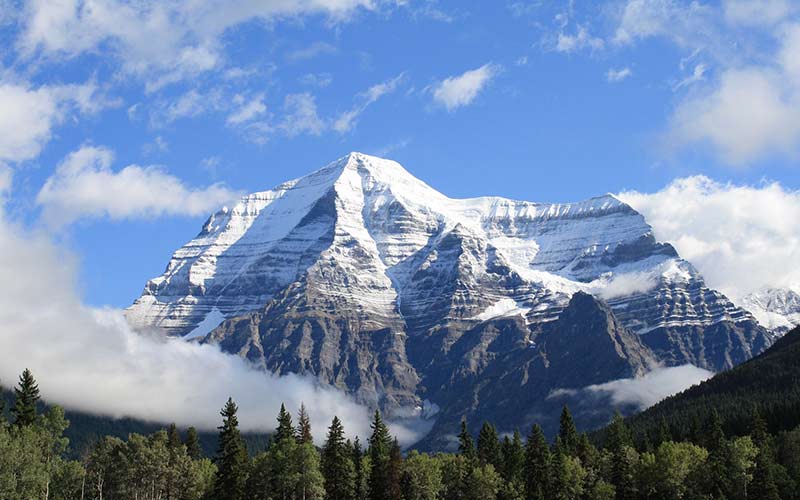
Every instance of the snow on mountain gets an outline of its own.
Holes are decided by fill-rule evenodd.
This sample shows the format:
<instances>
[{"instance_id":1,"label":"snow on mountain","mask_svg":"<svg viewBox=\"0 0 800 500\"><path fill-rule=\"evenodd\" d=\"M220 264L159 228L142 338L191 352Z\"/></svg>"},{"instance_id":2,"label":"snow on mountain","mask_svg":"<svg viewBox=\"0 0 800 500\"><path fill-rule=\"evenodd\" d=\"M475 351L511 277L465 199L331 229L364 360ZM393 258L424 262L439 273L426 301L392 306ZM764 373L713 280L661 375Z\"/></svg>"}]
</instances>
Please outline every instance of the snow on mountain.
<instances>
[{"instance_id":1,"label":"snow on mountain","mask_svg":"<svg viewBox=\"0 0 800 500\"><path fill-rule=\"evenodd\" d=\"M163 275L148 282L141 298L127 311L129 321L136 327L159 327L172 336L190 332L215 308L228 318L258 309L315 264L330 260L352 271L359 267L363 270L327 284L327 293L344 295L364 308L390 317L400 308L412 314L427 307L427 299L413 293L412 275L437 264L437 245L453 233L475 240L494 261L507 266L526 284L521 296L506 297L514 301L531 301L535 319L552 319L575 291L582 290L602 296L604 287L620 288L616 277L633 274L648 275L653 287L680 287L681 276L689 274L700 280L698 273L668 246L656 244L643 217L611 194L572 204L535 203L494 197L450 199L411 175L398 163L358 153L353 153L307 176L282 184L275 189L245 196L236 206L212 214L197 237L176 252ZM629 319L641 331L681 320L669 315L648 313L646 318ZM325 197L333 197L334 208L328 221L302 224L314 209L319 210ZM736 318L737 313L710 315L704 310L687 312L691 322L712 323L723 318ZM477 317L489 304L479 303L459 317ZM479 275L482 271L480 261L470 262L462 252L463 263ZM635 297L644 291L634 287L626 297ZM614 307L621 308L624 303L616 299ZM424 253L427 260L418 262Z\"/></svg>"},{"instance_id":2,"label":"snow on mountain","mask_svg":"<svg viewBox=\"0 0 800 500\"><path fill-rule=\"evenodd\" d=\"M765 288L752 293L745 297L742 301L743 307L753 314L762 325L777 335L782 335L800 324L800 290L796 287L788 288Z\"/></svg>"}]
</instances>

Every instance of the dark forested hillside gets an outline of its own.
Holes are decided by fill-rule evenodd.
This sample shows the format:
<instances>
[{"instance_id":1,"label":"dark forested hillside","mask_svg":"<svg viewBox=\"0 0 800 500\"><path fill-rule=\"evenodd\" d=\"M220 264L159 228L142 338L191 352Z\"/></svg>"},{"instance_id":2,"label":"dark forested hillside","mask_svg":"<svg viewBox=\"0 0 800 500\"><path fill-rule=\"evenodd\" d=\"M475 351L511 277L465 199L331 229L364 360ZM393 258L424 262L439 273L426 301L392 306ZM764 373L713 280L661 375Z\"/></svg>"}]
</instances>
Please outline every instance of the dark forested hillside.
<instances>
[{"instance_id":1,"label":"dark forested hillside","mask_svg":"<svg viewBox=\"0 0 800 500\"><path fill-rule=\"evenodd\" d=\"M668 398L640 414L630 417L627 421L638 440L646 436L650 439L669 431L673 439L681 440L685 439L694 440L702 424L712 408L718 412L723 428L728 435L744 435L749 432L753 416L757 412L766 422L770 432L775 433L792 429L800 425L800 328L796 328L780 339L769 349L760 355L730 370L718 374L707 381Z\"/></svg>"}]
</instances>

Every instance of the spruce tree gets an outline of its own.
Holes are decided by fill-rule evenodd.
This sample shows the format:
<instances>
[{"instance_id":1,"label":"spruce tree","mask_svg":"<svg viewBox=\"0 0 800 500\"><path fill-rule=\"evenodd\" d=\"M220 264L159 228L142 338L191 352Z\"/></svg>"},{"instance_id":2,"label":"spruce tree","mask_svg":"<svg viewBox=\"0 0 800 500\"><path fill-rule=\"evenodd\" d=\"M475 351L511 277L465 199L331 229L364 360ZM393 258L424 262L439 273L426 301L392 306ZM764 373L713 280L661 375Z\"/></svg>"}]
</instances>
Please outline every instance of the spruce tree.
<instances>
[{"instance_id":1,"label":"spruce tree","mask_svg":"<svg viewBox=\"0 0 800 500\"><path fill-rule=\"evenodd\" d=\"M351 457L354 467L355 486L354 497L357 500L363 500L366 496L366 491L363 464L363 451L358 437L356 436L351 446Z\"/></svg>"},{"instance_id":2,"label":"spruce tree","mask_svg":"<svg viewBox=\"0 0 800 500\"><path fill-rule=\"evenodd\" d=\"M356 471L352 459L352 450L347 447L344 436L344 430L340 420L335 416L328 430L327 438L322 450L322 472L324 479L327 500L348 500L356 496Z\"/></svg>"},{"instance_id":3,"label":"spruce tree","mask_svg":"<svg viewBox=\"0 0 800 500\"><path fill-rule=\"evenodd\" d=\"M198 432L195 427L189 427L187 430L186 439L185 443L187 451L188 456L194 460L198 460L202 458L203 454L202 449L200 445Z\"/></svg>"},{"instance_id":4,"label":"spruce tree","mask_svg":"<svg viewBox=\"0 0 800 500\"><path fill-rule=\"evenodd\" d=\"M468 429L466 418L462 418L461 425L461 429L458 437L459 439L459 444L458 451L467 461L471 467L476 458L476 453L473 439Z\"/></svg>"},{"instance_id":5,"label":"spruce tree","mask_svg":"<svg viewBox=\"0 0 800 500\"><path fill-rule=\"evenodd\" d=\"M310 419L303 403L301 404L298 416L297 438L298 444L313 443L313 439L311 429Z\"/></svg>"},{"instance_id":6,"label":"spruce tree","mask_svg":"<svg viewBox=\"0 0 800 500\"><path fill-rule=\"evenodd\" d=\"M374 419L372 425L372 434L369 440L369 453L371 461L371 465L369 481L369 500L389 500L388 494L389 490L388 469L389 458L392 446L392 441L387 427L381 417L380 413L377 409L374 415Z\"/></svg>"},{"instance_id":7,"label":"spruce tree","mask_svg":"<svg viewBox=\"0 0 800 500\"><path fill-rule=\"evenodd\" d=\"M729 449L718 412L713 407L702 427L702 443L709 453L707 461L708 465L707 488L709 494L714 498L726 498L731 492L731 482L728 476Z\"/></svg>"},{"instance_id":8,"label":"spruce tree","mask_svg":"<svg viewBox=\"0 0 800 500\"><path fill-rule=\"evenodd\" d=\"M501 468L501 461L502 463L500 444L496 428L488 422L484 422L479 433L477 443L477 456L481 465L492 464L497 471Z\"/></svg>"},{"instance_id":9,"label":"spruce tree","mask_svg":"<svg viewBox=\"0 0 800 500\"><path fill-rule=\"evenodd\" d=\"M523 473L525 461L525 449L522 443L522 439L518 430L514 431L512 440L505 436L502 447L502 465L501 474L506 482L513 483L521 483L523 477Z\"/></svg>"},{"instance_id":10,"label":"spruce tree","mask_svg":"<svg viewBox=\"0 0 800 500\"><path fill-rule=\"evenodd\" d=\"M219 428L219 441L216 462L217 460L218 469L214 486L214 500L244 500L244 494L248 471L248 458L247 451L238 429L237 406L230 397L220 413L223 418L223 424Z\"/></svg>"},{"instance_id":11,"label":"spruce tree","mask_svg":"<svg viewBox=\"0 0 800 500\"><path fill-rule=\"evenodd\" d=\"M15 424L19 427L29 426L35 422L37 415L36 405L40 397L39 390L35 380L30 370L26 368L20 376L18 386L15 390L15 401L14 406L11 411L15 419Z\"/></svg>"},{"instance_id":12,"label":"spruce tree","mask_svg":"<svg viewBox=\"0 0 800 500\"><path fill-rule=\"evenodd\" d=\"M387 465L387 500L403 500L402 488L401 485L403 470L403 461L400 447L396 437L392 444Z\"/></svg>"},{"instance_id":13,"label":"spruce tree","mask_svg":"<svg viewBox=\"0 0 800 500\"><path fill-rule=\"evenodd\" d=\"M774 476L774 464L768 450L761 448L756 458L752 481L747 491L747 496L748 500L781 500Z\"/></svg>"},{"instance_id":14,"label":"spruce tree","mask_svg":"<svg viewBox=\"0 0 800 500\"><path fill-rule=\"evenodd\" d=\"M551 456L548 444L541 427L538 424L533 426L527 440L525 452L524 477L524 488L526 500L546 500L549 489L548 484L550 470L550 466Z\"/></svg>"},{"instance_id":15,"label":"spruce tree","mask_svg":"<svg viewBox=\"0 0 800 500\"><path fill-rule=\"evenodd\" d=\"M178 448L182 443L181 437L179 432L175 423L171 423L167 430L168 442L168 446L170 450L174 450Z\"/></svg>"},{"instance_id":16,"label":"spruce tree","mask_svg":"<svg viewBox=\"0 0 800 500\"><path fill-rule=\"evenodd\" d=\"M578 447L579 436L575 424L568 407L564 404L560 418L560 425L558 437L559 437L565 453L570 456L576 456Z\"/></svg>"},{"instance_id":17,"label":"spruce tree","mask_svg":"<svg viewBox=\"0 0 800 500\"><path fill-rule=\"evenodd\" d=\"M616 453L621 450L624 446L633 446L633 441L631 433L622 416L619 412L616 411L611 423L607 428L604 444L604 448L612 453Z\"/></svg>"},{"instance_id":18,"label":"spruce tree","mask_svg":"<svg viewBox=\"0 0 800 500\"><path fill-rule=\"evenodd\" d=\"M287 410L282 402L279 412L278 419L277 417L278 424L276 431L273 437L273 442L278 443L285 439L295 439L295 431L292 422L291 414Z\"/></svg>"}]
</instances>

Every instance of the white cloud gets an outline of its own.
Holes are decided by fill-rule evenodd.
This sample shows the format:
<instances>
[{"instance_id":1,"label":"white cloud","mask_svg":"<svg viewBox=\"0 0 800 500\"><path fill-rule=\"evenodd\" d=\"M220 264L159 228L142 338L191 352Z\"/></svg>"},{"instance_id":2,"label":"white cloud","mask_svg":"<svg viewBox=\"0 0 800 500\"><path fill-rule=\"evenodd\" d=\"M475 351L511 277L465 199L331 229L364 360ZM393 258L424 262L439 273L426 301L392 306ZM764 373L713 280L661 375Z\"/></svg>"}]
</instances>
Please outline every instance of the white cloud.
<instances>
[{"instance_id":1,"label":"white cloud","mask_svg":"<svg viewBox=\"0 0 800 500\"><path fill-rule=\"evenodd\" d=\"M154 166L129 165L117 172L110 169L113 158L111 150L102 147L84 146L70 154L61 162L39 192L36 201L43 209L42 217L48 224L56 226L70 223L82 218L107 216L114 219L164 215L198 215L207 213L236 198L238 194L218 184L201 189L192 189L185 186L181 180Z\"/></svg>"},{"instance_id":2,"label":"white cloud","mask_svg":"<svg viewBox=\"0 0 800 500\"><path fill-rule=\"evenodd\" d=\"M615 83L620 82L630 77L633 73L631 69L626 67L620 69L610 68L606 73L606 80L611 83Z\"/></svg>"},{"instance_id":3,"label":"white cloud","mask_svg":"<svg viewBox=\"0 0 800 500\"><path fill-rule=\"evenodd\" d=\"M697 267L711 287L721 290L735 301L739 301L748 294L764 287L786 288L800 283L800 240L800 191L790 191L776 182L755 186L740 186L715 182L702 175L676 180L662 190L655 193L624 192L619 195L621 199L643 214L658 240L672 243L681 255Z\"/></svg>"},{"instance_id":4,"label":"white cloud","mask_svg":"<svg viewBox=\"0 0 800 500\"><path fill-rule=\"evenodd\" d=\"M284 103L284 116L278 127L289 137L293 137L304 133L308 133L314 135L320 135L325 128L325 122L318 116L316 102L314 96L308 93L303 93L299 94L293 94L286 96Z\"/></svg>"},{"instance_id":5,"label":"white cloud","mask_svg":"<svg viewBox=\"0 0 800 500\"><path fill-rule=\"evenodd\" d=\"M684 87L687 87L695 83L700 82L705 80L705 75L707 68L706 64L702 63L697 63L694 67L692 74L684 78L672 87L674 92Z\"/></svg>"},{"instance_id":6,"label":"white cloud","mask_svg":"<svg viewBox=\"0 0 800 500\"><path fill-rule=\"evenodd\" d=\"M295 61L310 59L314 58L320 55L336 53L337 49L334 45L324 42L315 42L310 45L301 49L297 49L292 51L287 54L287 60Z\"/></svg>"},{"instance_id":7,"label":"white cloud","mask_svg":"<svg viewBox=\"0 0 800 500\"><path fill-rule=\"evenodd\" d=\"M732 164L745 165L765 156L777 153L793 156L800 145L800 96L797 89L790 86L784 74L766 66L725 70L713 85L701 92L689 96L679 104L670 121L670 130L667 139L670 144L679 147L695 143L708 144L724 160Z\"/></svg>"},{"instance_id":8,"label":"white cloud","mask_svg":"<svg viewBox=\"0 0 800 500\"><path fill-rule=\"evenodd\" d=\"M349 435L368 436L370 417L368 412L341 392L321 385L313 379L295 375L277 376L254 370L239 357L222 353L217 347L186 342L182 340L143 336L133 333L118 310L87 308L76 293L75 258L56 246L44 235L26 232L4 217L0 206L0 282L0 320L4 329L0 339L0 380L10 386L25 367L32 370L47 401L78 410L118 417L126 416L164 423L173 421L182 426L193 425L211 431L219 424L219 409L230 395L240 406L239 418L243 430L271 431L279 406L283 402L295 412L303 401L310 413L318 443L324 438L324 429L336 414L344 421ZM410 444L420 436L410 427L395 424L392 429L403 443Z\"/></svg>"},{"instance_id":9,"label":"white cloud","mask_svg":"<svg viewBox=\"0 0 800 500\"><path fill-rule=\"evenodd\" d=\"M328 86L332 83L333 79L332 75L330 73L326 73L309 73L302 76L298 80L301 84L320 88L324 88Z\"/></svg>"},{"instance_id":10,"label":"white cloud","mask_svg":"<svg viewBox=\"0 0 800 500\"><path fill-rule=\"evenodd\" d=\"M650 37L666 37L679 45L694 48L712 43L718 38L715 27L715 20L717 15L712 7L694 1L688 2L677 0L628 0L618 14L617 25L611 41L617 44L628 44Z\"/></svg>"},{"instance_id":11,"label":"white cloud","mask_svg":"<svg viewBox=\"0 0 800 500\"><path fill-rule=\"evenodd\" d=\"M467 71L460 75L448 77L433 88L433 97L435 101L444 106L449 112L463 106L469 105L495 76L499 73L501 67L492 63L488 63L478 68Z\"/></svg>"},{"instance_id":12,"label":"white cloud","mask_svg":"<svg viewBox=\"0 0 800 500\"><path fill-rule=\"evenodd\" d=\"M264 102L264 94L259 94L247 99L240 95L234 96L234 102L238 105L238 109L229 115L226 121L228 125L236 125L251 121L266 113L267 108Z\"/></svg>"},{"instance_id":13,"label":"white cloud","mask_svg":"<svg viewBox=\"0 0 800 500\"><path fill-rule=\"evenodd\" d=\"M348 132L354 128L360 115L372 104L382 97L395 91L405 78L405 73L401 74L389 80L374 85L365 92L358 96L361 102L352 109L341 114L333 123L333 129L340 133Z\"/></svg>"},{"instance_id":14,"label":"white cloud","mask_svg":"<svg viewBox=\"0 0 800 500\"><path fill-rule=\"evenodd\" d=\"M787 18L792 12L797 10L796 5L793 6L790 0L723 0L723 8L726 21L732 24L756 26L761 25L771 26L776 24Z\"/></svg>"},{"instance_id":15,"label":"white cloud","mask_svg":"<svg viewBox=\"0 0 800 500\"><path fill-rule=\"evenodd\" d=\"M555 50L559 52L568 53L576 52L585 49L597 50L603 48L605 43L602 39L591 35L585 26L579 26L577 32L573 35L569 35L562 32L558 35L556 43Z\"/></svg>"},{"instance_id":16,"label":"white cloud","mask_svg":"<svg viewBox=\"0 0 800 500\"><path fill-rule=\"evenodd\" d=\"M632 273L619 274L613 275L610 281L601 281L598 285L596 292L599 296L605 300L610 300L619 297L629 296L634 294L647 292L653 289L659 284L658 277L652 273L638 272L630 272Z\"/></svg>"},{"instance_id":17,"label":"white cloud","mask_svg":"<svg viewBox=\"0 0 800 500\"><path fill-rule=\"evenodd\" d=\"M115 104L100 95L95 84L30 87L24 84L0 82L0 157L0 161L18 162L32 159L37 156L52 137L53 129L71 115L78 113L94 113L103 108Z\"/></svg>"},{"instance_id":18,"label":"white cloud","mask_svg":"<svg viewBox=\"0 0 800 500\"><path fill-rule=\"evenodd\" d=\"M680 366L656 369L638 378L619 379L606 383L588 386L585 389L594 393L606 394L610 396L613 405L622 405L633 404L642 409L649 407L670 396L708 379L713 373L692 365L688 364Z\"/></svg>"},{"instance_id":19,"label":"white cloud","mask_svg":"<svg viewBox=\"0 0 800 500\"><path fill-rule=\"evenodd\" d=\"M373 9L378 2L371 0L318 0L299 2L276 0L241 2L233 3L221 0L159 2L154 0L131 2L119 0L63 0L56 2L48 0L33 0L27 3L21 15L22 32L17 42L17 47L23 55L31 57L39 53L51 58L72 57L88 52L108 51L119 61L124 72L145 78L147 82L147 90L155 90L167 84L222 66L224 62L222 37L230 28L249 21L267 22L288 17L321 14L335 21L345 20L359 9Z\"/></svg>"}]
</instances>

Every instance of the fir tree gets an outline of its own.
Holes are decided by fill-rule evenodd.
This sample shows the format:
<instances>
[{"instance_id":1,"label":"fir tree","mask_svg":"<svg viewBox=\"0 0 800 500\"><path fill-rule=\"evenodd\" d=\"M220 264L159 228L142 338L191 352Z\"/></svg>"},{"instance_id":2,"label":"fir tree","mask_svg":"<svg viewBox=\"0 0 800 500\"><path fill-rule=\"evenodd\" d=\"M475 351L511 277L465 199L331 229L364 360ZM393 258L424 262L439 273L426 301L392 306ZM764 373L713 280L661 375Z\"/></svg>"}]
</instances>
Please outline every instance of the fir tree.
<instances>
[{"instance_id":1,"label":"fir tree","mask_svg":"<svg viewBox=\"0 0 800 500\"><path fill-rule=\"evenodd\" d=\"M484 422L479 433L477 443L477 457L482 465L490 464L494 466L497 471L501 468L501 452L499 439L495 427L488 422Z\"/></svg>"},{"instance_id":2,"label":"fir tree","mask_svg":"<svg viewBox=\"0 0 800 500\"><path fill-rule=\"evenodd\" d=\"M387 500L403 500L401 483L403 471L403 461L400 447L396 437L392 444L387 465L387 494L386 496Z\"/></svg>"},{"instance_id":3,"label":"fir tree","mask_svg":"<svg viewBox=\"0 0 800 500\"><path fill-rule=\"evenodd\" d=\"M543 432L539 425L534 425L528 437L525 452L524 479L524 488L526 499L531 500L545 500L549 491L548 482L551 457L549 447Z\"/></svg>"},{"instance_id":4,"label":"fir tree","mask_svg":"<svg viewBox=\"0 0 800 500\"><path fill-rule=\"evenodd\" d=\"M376 409L372 426L372 434L369 440L369 453L371 464L369 483L368 487L370 500L389 500L388 494L389 492L388 465L390 452L392 447L392 441L390 437L388 429L381 417L380 412Z\"/></svg>"},{"instance_id":5,"label":"fir tree","mask_svg":"<svg viewBox=\"0 0 800 500\"><path fill-rule=\"evenodd\" d=\"M198 460L203 457L203 453L200 445L198 432L195 427L189 427L187 430L186 439L185 443L187 451L188 456L194 460Z\"/></svg>"},{"instance_id":6,"label":"fir tree","mask_svg":"<svg viewBox=\"0 0 800 500\"><path fill-rule=\"evenodd\" d=\"M503 441L502 450L502 463L501 474L505 481L512 483L521 483L525 461L525 449L522 443L522 439L518 430L514 431L512 440L506 436Z\"/></svg>"},{"instance_id":7,"label":"fir tree","mask_svg":"<svg viewBox=\"0 0 800 500\"><path fill-rule=\"evenodd\" d=\"M303 403L301 404L298 416L297 440L299 444L313 443L313 439L311 429L310 419Z\"/></svg>"},{"instance_id":8,"label":"fir tree","mask_svg":"<svg viewBox=\"0 0 800 500\"><path fill-rule=\"evenodd\" d=\"M35 422L37 415L37 411L36 406L40 396L39 389L31 372L26 368L21 375L19 379L19 384L15 391L15 401L14 406L11 411L14 416L16 425L22 427L30 425Z\"/></svg>"},{"instance_id":9,"label":"fir tree","mask_svg":"<svg viewBox=\"0 0 800 500\"><path fill-rule=\"evenodd\" d=\"M358 437L356 436L351 446L351 457L354 467L354 477L355 483L354 498L357 500L363 500L366 496L366 491L363 464L363 451Z\"/></svg>"},{"instance_id":10,"label":"fir tree","mask_svg":"<svg viewBox=\"0 0 800 500\"><path fill-rule=\"evenodd\" d=\"M339 418L335 416L329 428L326 441L322 450L322 471L326 493L326 500L348 500L356 496L356 471L352 459L352 450L346 446L343 427Z\"/></svg>"},{"instance_id":11,"label":"fir tree","mask_svg":"<svg viewBox=\"0 0 800 500\"><path fill-rule=\"evenodd\" d=\"M219 440L217 456L218 469L214 486L214 500L243 500L248 470L248 457L246 449L238 428L237 407L230 397L220 414L223 418L223 424L219 428Z\"/></svg>"},{"instance_id":12,"label":"fir tree","mask_svg":"<svg viewBox=\"0 0 800 500\"><path fill-rule=\"evenodd\" d=\"M476 460L476 453L473 439L468 429L466 418L462 418L461 425L461 429L458 437L459 439L459 444L458 451L467 461L470 465Z\"/></svg>"},{"instance_id":13,"label":"fir tree","mask_svg":"<svg viewBox=\"0 0 800 500\"><path fill-rule=\"evenodd\" d=\"M291 414L287 410L282 402L279 412L278 419L277 417L278 425L275 434L273 437L273 442L278 443L285 439L295 439L295 431L292 422Z\"/></svg>"},{"instance_id":14,"label":"fir tree","mask_svg":"<svg viewBox=\"0 0 800 500\"><path fill-rule=\"evenodd\" d=\"M568 407L564 404L560 418L560 425L558 437L559 437L564 450L567 455L576 456L577 452L579 436L575 424Z\"/></svg>"}]
</instances>

